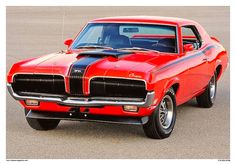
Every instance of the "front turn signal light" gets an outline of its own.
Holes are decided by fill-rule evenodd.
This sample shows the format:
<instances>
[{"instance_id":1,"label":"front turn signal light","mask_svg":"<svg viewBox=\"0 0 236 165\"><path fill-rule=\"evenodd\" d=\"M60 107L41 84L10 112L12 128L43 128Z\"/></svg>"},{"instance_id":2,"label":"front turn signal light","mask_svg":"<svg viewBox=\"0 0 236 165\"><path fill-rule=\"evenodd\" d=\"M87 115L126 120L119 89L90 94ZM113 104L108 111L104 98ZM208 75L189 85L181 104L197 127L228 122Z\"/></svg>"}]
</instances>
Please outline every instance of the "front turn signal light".
<instances>
[{"instance_id":1,"label":"front turn signal light","mask_svg":"<svg viewBox=\"0 0 236 165\"><path fill-rule=\"evenodd\" d=\"M39 105L39 101L35 100L29 100L29 99L25 101L26 105L29 106L38 106Z\"/></svg>"},{"instance_id":2,"label":"front turn signal light","mask_svg":"<svg viewBox=\"0 0 236 165\"><path fill-rule=\"evenodd\" d=\"M138 108L139 107L130 105L126 105L123 107L124 111L134 112L138 112Z\"/></svg>"}]
</instances>

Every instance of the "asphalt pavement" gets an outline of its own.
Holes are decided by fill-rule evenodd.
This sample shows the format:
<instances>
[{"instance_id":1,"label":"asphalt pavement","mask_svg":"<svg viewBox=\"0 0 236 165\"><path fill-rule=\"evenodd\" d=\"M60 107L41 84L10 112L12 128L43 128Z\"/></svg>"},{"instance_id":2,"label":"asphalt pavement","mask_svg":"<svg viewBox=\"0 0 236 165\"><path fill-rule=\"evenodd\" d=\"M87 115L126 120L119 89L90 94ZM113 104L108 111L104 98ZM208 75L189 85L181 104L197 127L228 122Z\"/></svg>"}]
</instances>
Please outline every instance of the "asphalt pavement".
<instances>
[{"instance_id":1,"label":"asphalt pavement","mask_svg":"<svg viewBox=\"0 0 236 165\"><path fill-rule=\"evenodd\" d=\"M230 159L230 78L229 67L218 83L217 98L213 107L209 109L199 108L194 99L177 108L177 121L173 132L169 138L162 140L156 140L150 139L145 136L141 126L109 124L82 122L62 121L56 129L51 131L37 131L30 128L25 119L22 106L17 102L7 93L6 138L6 159L68 159L72 158L76 159L85 158L126 158L177 159L181 158L188 159ZM49 53L59 51L66 48L63 44L64 39L69 38L73 38L88 21L95 18L110 16L129 15L138 15L171 16L192 19L199 22L207 30L209 34L218 37L227 50L229 50L230 40L230 12L229 7L7 7L7 59L6 63L8 72L12 64L20 60L38 56Z\"/></svg>"}]
</instances>

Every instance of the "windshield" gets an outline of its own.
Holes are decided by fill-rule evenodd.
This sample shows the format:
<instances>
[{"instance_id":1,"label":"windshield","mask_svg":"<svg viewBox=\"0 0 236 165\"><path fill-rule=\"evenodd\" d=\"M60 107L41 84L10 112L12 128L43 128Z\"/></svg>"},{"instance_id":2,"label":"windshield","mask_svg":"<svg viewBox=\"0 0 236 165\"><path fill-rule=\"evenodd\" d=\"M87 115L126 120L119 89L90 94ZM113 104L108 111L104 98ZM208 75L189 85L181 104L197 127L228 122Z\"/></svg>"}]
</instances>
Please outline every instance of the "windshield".
<instances>
[{"instance_id":1,"label":"windshield","mask_svg":"<svg viewBox=\"0 0 236 165\"><path fill-rule=\"evenodd\" d=\"M128 49L153 50L161 52L177 53L176 30L176 26L160 25L139 24L117 23L89 23L74 41L71 48L73 49L88 48L102 48L107 49L105 48L118 49Z\"/></svg>"}]
</instances>

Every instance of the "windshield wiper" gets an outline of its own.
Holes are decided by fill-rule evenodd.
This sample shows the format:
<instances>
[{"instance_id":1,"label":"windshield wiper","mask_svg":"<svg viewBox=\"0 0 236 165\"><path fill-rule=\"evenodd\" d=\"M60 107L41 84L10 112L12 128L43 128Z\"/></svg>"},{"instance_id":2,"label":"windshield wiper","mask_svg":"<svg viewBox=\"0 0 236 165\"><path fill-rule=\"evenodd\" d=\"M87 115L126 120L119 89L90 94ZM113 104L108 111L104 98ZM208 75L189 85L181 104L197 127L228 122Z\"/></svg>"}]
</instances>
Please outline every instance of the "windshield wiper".
<instances>
[{"instance_id":1,"label":"windshield wiper","mask_svg":"<svg viewBox=\"0 0 236 165\"><path fill-rule=\"evenodd\" d=\"M89 49L114 49L111 47L104 46L92 45L87 45L83 46L80 46L75 49L84 49L82 48Z\"/></svg>"},{"instance_id":2,"label":"windshield wiper","mask_svg":"<svg viewBox=\"0 0 236 165\"><path fill-rule=\"evenodd\" d=\"M142 48L138 47L132 47L130 48L118 48L121 50L133 50L146 51L153 51L159 53L159 51L151 49Z\"/></svg>"}]
</instances>

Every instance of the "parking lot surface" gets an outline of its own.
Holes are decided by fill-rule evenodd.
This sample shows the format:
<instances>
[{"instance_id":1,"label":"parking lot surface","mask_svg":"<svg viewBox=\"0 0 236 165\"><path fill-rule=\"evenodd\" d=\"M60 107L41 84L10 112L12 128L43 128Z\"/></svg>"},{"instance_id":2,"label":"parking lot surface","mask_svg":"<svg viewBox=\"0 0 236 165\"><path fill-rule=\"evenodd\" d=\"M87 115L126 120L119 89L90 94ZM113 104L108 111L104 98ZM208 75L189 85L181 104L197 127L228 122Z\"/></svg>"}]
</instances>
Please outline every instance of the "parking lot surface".
<instances>
[{"instance_id":1,"label":"parking lot surface","mask_svg":"<svg viewBox=\"0 0 236 165\"><path fill-rule=\"evenodd\" d=\"M22 106L6 93L7 103L6 152L6 159L35 159L72 158L76 159L83 158L153 158L172 159L185 158L190 159L194 158L221 159L229 159L230 155L230 76L228 68L221 79L218 83L217 99L214 106L209 109L199 108L194 99L183 105L177 107L177 120L173 133L169 138L162 140L155 140L145 137L144 133L141 126L109 124L65 121L61 121L57 129L50 131L37 131L30 128L25 119ZM207 30L209 34L218 37L228 51L230 38L229 23L230 18L229 11L229 7L7 7L7 72L15 62L24 59L34 57L53 52L56 52L66 48L63 44L64 39L74 37L87 21L96 18L108 16L129 15L153 15L183 17L197 21Z\"/></svg>"}]
</instances>

